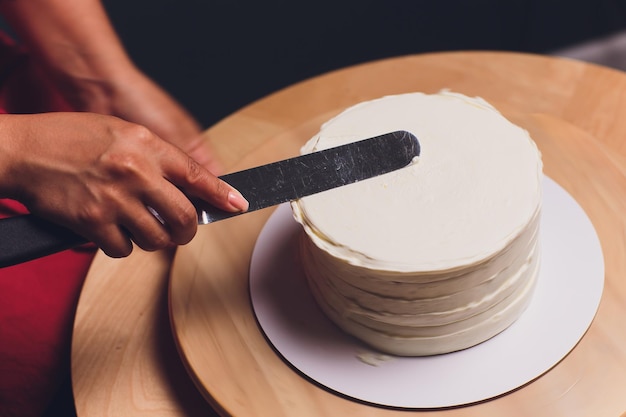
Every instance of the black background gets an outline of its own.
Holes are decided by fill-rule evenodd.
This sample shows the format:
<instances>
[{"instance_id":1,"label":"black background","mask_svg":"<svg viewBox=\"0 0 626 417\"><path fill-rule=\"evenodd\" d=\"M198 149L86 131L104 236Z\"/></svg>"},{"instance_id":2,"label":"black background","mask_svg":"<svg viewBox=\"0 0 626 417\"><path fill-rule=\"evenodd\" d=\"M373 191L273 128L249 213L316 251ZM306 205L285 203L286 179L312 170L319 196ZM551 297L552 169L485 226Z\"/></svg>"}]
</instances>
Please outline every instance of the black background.
<instances>
[{"instance_id":1,"label":"black background","mask_svg":"<svg viewBox=\"0 0 626 417\"><path fill-rule=\"evenodd\" d=\"M104 0L105 5L117 30L136 63L185 105L197 118L206 127L255 100L295 82L341 67L386 57L434 51L465 50L501 50L545 53L626 28L626 1L606 0L571 1L555 0L431 0L292 1L282 0L256 1L228 0Z\"/></svg>"},{"instance_id":2,"label":"black background","mask_svg":"<svg viewBox=\"0 0 626 417\"><path fill-rule=\"evenodd\" d=\"M546 53L626 29L626 0L321 0L317 1L279 0L102 0L119 35L137 65L173 95L207 128L224 117L257 99L296 82L338 68L387 57L437 51L472 50L498 50Z\"/></svg>"}]
</instances>

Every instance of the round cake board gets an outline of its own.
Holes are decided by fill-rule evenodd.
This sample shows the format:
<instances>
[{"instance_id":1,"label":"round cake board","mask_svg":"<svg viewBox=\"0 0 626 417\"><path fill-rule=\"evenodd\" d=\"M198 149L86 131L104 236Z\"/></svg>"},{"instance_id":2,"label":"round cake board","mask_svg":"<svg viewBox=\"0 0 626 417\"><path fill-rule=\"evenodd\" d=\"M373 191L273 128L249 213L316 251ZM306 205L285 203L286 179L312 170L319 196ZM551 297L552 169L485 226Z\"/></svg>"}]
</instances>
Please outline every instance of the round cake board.
<instances>
[{"instance_id":1,"label":"round cake board","mask_svg":"<svg viewBox=\"0 0 626 417\"><path fill-rule=\"evenodd\" d=\"M294 221L289 204L280 206L271 216L259 236L252 255L249 284L253 309L262 331L277 353L301 375L335 393L367 403L394 408L429 409L471 404L503 395L541 376L565 357L585 334L598 309L604 283L604 266L601 246L593 225L581 207L562 187L548 177L543 177L544 197L541 226L542 263L537 285L530 305L516 322L502 333L474 347L448 354L424 357L398 357L381 354L341 331L327 319L315 303L298 262L297 241L302 227Z\"/></svg>"}]
</instances>

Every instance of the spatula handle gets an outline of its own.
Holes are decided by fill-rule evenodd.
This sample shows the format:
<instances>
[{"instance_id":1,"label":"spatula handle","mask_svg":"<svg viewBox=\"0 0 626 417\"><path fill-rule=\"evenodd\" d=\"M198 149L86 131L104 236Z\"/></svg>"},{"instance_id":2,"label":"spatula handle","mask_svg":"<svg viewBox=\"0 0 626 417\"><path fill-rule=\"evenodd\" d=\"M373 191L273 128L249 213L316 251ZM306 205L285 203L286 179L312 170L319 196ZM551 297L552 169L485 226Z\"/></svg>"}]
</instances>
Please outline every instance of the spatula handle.
<instances>
[{"instance_id":1,"label":"spatula handle","mask_svg":"<svg viewBox=\"0 0 626 417\"><path fill-rule=\"evenodd\" d=\"M30 214L0 219L0 268L9 266L24 262L82 245L88 242L85 238L66 228L65 228Z\"/></svg>"}]
</instances>

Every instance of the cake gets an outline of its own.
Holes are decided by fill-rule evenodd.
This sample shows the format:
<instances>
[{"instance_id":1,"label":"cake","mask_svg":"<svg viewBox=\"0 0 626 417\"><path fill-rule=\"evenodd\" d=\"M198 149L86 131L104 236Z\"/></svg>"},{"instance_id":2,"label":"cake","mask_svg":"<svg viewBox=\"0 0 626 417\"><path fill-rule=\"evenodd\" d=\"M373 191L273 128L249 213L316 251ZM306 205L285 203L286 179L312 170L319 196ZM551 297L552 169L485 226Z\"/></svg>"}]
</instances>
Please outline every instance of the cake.
<instances>
[{"instance_id":1,"label":"cake","mask_svg":"<svg viewBox=\"0 0 626 417\"><path fill-rule=\"evenodd\" d=\"M300 240L299 260L315 300L328 318L347 333L384 353L405 356L426 356L462 350L486 341L506 329L519 318L531 300L540 267L539 231L542 196L542 164L540 152L528 132L510 122L485 100L447 91L435 94L409 93L384 97L354 105L322 125L321 130L302 147L303 154L398 130L407 130L419 138L421 156L408 167L371 179L292 201L293 215L304 231Z\"/></svg>"}]
</instances>

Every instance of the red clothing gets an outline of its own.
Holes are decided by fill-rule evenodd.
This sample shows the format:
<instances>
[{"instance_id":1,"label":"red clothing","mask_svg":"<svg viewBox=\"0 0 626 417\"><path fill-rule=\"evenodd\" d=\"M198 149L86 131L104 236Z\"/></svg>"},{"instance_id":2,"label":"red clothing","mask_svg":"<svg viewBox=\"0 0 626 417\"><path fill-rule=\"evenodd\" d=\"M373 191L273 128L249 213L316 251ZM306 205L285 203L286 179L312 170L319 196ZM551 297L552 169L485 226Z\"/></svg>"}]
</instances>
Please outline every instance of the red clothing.
<instances>
[{"instance_id":1,"label":"red clothing","mask_svg":"<svg viewBox=\"0 0 626 417\"><path fill-rule=\"evenodd\" d=\"M93 244L76 250L70 250L22 264L0 269L0 417L35 417L43 414L59 388L69 375L69 360L72 328L75 310L83 281L95 253ZM9 38L0 34L0 94L5 91L13 74L25 65L28 57L13 45ZM0 199L0 218L25 213L26 209L15 201ZM0 98L0 104L10 105L10 101ZM46 95L39 91L36 100ZM51 103L48 95L46 104Z\"/></svg>"}]
</instances>

